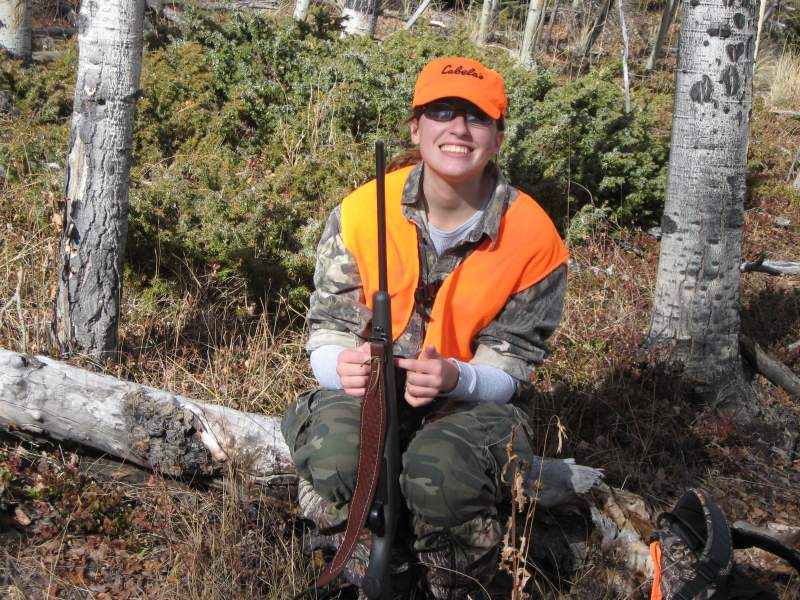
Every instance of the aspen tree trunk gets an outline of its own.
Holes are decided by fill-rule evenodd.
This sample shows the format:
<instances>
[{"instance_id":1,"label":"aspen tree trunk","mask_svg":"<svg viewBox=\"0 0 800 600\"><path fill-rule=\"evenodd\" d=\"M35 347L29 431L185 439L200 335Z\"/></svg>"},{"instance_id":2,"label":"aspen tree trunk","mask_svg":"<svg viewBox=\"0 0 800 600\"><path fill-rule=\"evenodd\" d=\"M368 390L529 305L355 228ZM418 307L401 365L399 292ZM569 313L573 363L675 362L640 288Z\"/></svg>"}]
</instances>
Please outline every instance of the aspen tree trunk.
<instances>
[{"instance_id":1,"label":"aspen tree trunk","mask_svg":"<svg viewBox=\"0 0 800 600\"><path fill-rule=\"evenodd\" d=\"M58 280L53 329L54 341L62 352L86 354L100 360L108 358L116 349L119 311L127 231L128 191L134 113L139 84L143 42L142 35L144 0L108 0L102 3L83 1L80 8L79 56L70 145L68 150L63 227L59 250Z\"/></svg>"},{"instance_id":2,"label":"aspen tree trunk","mask_svg":"<svg viewBox=\"0 0 800 600\"><path fill-rule=\"evenodd\" d=\"M301 21L305 19L309 8L310 0L297 0L296 3L293 15L294 19Z\"/></svg>"},{"instance_id":3,"label":"aspen tree trunk","mask_svg":"<svg viewBox=\"0 0 800 600\"><path fill-rule=\"evenodd\" d=\"M653 43L650 55L646 64L645 70L649 71L653 70L659 55L665 38L671 24L674 20L675 16L680 0L667 0L663 10L660 25Z\"/></svg>"},{"instance_id":4,"label":"aspen tree trunk","mask_svg":"<svg viewBox=\"0 0 800 600\"><path fill-rule=\"evenodd\" d=\"M739 344L739 295L741 247L746 187L746 167L752 94L753 57L757 18L757 0L716 0L704 3L685 2L679 45L666 203L662 223L662 238L653 312L648 338L651 345L667 344L672 358L680 362L688 379L696 384L696 389L719 409L728 410L745 420L754 416L753 394L741 371Z\"/></svg>"},{"instance_id":5,"label":"aspen tree trunk","mask_svg":"<svg viewBox=\"0 0 800 600\"><path fill-rule=\"evenodd\" d=\"M541 17L545 0L530 0L525 26L522 45L520 51L519 60L522 65L530 68L533 64L533 44L535 36Z\"/></svg>"},{"instance_id":6,"label":"aspen tree trunk","mask_svg":"<svg viewBox=\"0 0 800 600\"><path fill-rule=\"evenodd\" d=\"M491 21L493 0L484 0L482 5L477 42L478 45L484 45L488 39L489 29Z\"/></svg>"},{"instance_id":7,"label":"aspen tree trunk","mask_svg":"<svg viewBox=\"0 0 800 600\"><path fill-rule=\"evenodd\" d=\"M31 6L29 0L0 0L0 47L4 48L13 56L25 60L29 60L31 56L31 41L32 33Z\"/></svg>"},{"instance_id":8,"label":"aspen tree trunk","mask_svg":"<svg viewBox=\"0 0 800 600\"><path fill-rule=\"evenodd\" d=\"M372 36L375 31L379 7L379 0L346 0L341 16L346 19L344 23L344 35L361 35Z\"/></svg>"}]
</instances>

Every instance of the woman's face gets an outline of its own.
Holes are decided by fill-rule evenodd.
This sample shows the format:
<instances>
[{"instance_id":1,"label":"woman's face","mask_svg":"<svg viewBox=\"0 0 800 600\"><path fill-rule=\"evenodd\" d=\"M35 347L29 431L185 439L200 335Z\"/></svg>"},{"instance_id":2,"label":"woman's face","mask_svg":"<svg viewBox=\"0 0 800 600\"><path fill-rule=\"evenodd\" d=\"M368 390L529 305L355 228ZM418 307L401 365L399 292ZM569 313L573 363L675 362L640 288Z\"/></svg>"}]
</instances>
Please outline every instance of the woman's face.
<instances>
[{"instance_id":1,"label":"woman's face","mask_svg":"<svg viewBox=\"0 0 800 600\"><path fill-rule=\"evenodd\" d=\"M422 158L428 169L449 183L457 184L481 177L487 164L498 152L503 139L503 132L498 130L496 121L482 122L478 119L467 115L465 111L472 111L472 115L482 115L481 110L465 100L455 99L447 99L426 105L434 108L451 107L456 109L454 118L450 120L440 120L443 115L448 116L446 111L424 111L420 117L413 119L409 122L412 142L418 145Z\"/></svg>"}]
</instances>

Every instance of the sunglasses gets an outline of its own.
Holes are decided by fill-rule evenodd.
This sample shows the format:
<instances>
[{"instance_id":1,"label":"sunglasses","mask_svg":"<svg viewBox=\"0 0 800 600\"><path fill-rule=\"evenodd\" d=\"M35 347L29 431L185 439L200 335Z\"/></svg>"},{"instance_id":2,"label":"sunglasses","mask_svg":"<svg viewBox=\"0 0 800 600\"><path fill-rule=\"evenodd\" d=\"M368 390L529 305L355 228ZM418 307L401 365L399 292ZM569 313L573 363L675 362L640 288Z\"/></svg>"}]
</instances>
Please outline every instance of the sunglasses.
<instances>
[{"instance_id":1,"label":"sunglasses","mask_svg":"<svg viewBox=\"0 0 800 600\"><path fill-rule=\"evenodd\" d=\"M422 113L428 118L434 121L441 122L450 122L458 116L463 116L467 125L482 127L489 127L496 121L477 107L469 106L459 106L448 103L438 102L434 102L423 107Z\"/></svg>"}]
</instances>

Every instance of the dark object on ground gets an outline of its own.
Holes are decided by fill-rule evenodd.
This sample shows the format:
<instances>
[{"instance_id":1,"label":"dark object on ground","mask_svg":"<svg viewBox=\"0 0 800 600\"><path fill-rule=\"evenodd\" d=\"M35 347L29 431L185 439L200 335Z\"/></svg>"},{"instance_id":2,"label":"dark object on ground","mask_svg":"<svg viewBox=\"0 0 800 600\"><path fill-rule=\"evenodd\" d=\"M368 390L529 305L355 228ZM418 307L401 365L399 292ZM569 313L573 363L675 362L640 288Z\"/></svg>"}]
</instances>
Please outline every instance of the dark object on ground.
<instances>
[{"instance_id":1,"label":"dark object on ground","mask_svg":"<svg viewBox=\"0 0 800 600\"><path fill-rule=\"evenodd\" d=\"M657 520L658 529L653 535L651 550L656 568L653 598L668 600L690 600L702 598L721 600L732 598L742 599L770 597L769 593L736 570L733 561L733 550L756 547L784 558L800 575L800 553L789 548L776 538L763 531L740 522L730 528L724 514L711 496L701 489L689 489L677 503L673 511L662 513Z\"/></svg>"}]
</instances>

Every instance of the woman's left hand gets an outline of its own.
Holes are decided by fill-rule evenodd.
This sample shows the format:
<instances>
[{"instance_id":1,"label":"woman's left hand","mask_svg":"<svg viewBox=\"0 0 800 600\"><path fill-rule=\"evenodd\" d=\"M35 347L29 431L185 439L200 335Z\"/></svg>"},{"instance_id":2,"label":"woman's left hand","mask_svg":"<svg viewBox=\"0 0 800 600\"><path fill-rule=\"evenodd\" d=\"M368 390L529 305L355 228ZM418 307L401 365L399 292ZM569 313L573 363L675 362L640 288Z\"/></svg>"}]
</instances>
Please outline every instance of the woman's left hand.
<instances>
[{"instance_id":1,"label":"woman's left hand","mask_svg":"<svg viewBox=\"0 0 800 600\"><path fill-rule=\"evenodd\" d=\"M406 370L405 400L413 407L419 407L428 404L441 394L451 391L457 385L459 374L458 367L450 361L443 358L438 352L433 345L428 345L418 359L400 358L396 359L397 366Z\"/></svg>"}]
</instances>

